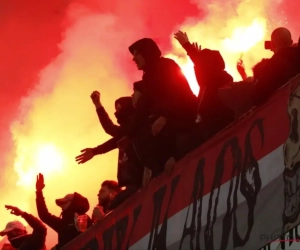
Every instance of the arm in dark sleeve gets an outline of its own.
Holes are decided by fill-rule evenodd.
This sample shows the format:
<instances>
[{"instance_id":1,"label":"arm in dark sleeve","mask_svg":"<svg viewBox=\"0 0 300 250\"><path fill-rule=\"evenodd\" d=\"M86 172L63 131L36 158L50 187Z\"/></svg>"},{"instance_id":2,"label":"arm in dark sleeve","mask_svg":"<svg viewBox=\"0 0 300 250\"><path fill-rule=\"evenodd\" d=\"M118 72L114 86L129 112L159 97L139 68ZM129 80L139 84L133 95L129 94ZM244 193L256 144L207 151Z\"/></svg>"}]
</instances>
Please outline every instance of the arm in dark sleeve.
<instances>
[{"instance_id":1,"label":"arm in dark sleeve","mask_svg":"<svg viewBox=\"0 0 300 250\"><path fill-rule=\"evenodd\" d=\"M113 137L104 143L94 148L93 147L93 151L94 155L104 154L113 150L117 148L117 142L122 138L120 137Z\"/></svg>"},{"instance_id":2,"label":"arm in dark sleeve","mask_svg":"<svg viewBox=\"0 0 300 250\"><path fill-rule=\"evenodd\" d=\"M37 209L39 217L41 220L55 231L58 232L62 225L62 221L61 218L55 216L49 213L45 201L42 191L36 191L36 201Z\"/></svg>"},{"instance_id":3,"label":"arm in dark sleeve","mask_svg":"<svg viewBox=\"0 0 300 250\"><path fill-rule=\"evenodd\" d=\"M110 118L106 111L103 107L96 109L97 114L100 122L105 132L110 135L114 137L115 136L120 132L120 126L114 124Z\"/></svg>"},{"instance_id":4,"label":"arm in dark sleeve","mask_svg":"<svg viewBox=\"0 0 300 250\"><path fill-rule=\"evenodd\" d=\"M30 237L24 244L22 247L22 249L41 249L44 247L46 239L47 231L47 229L45 225L38 219L32 215L24 212L22 215L22 216L33 230L33 231Z\"/></svg>"},{"instance_id":5,"label":"arm in dark sleeve","mask_svg":"<svg viewBox=\"0 0 300 250\"><path fill-rule=\"evenodd\" d=\"M32 215L27 213L24 213L22 216L33 230L33 234L35 235L37 234L41 236L42 237L46 238L47 230L46 226L38 219Z\"/></svg>"}]
</instances>

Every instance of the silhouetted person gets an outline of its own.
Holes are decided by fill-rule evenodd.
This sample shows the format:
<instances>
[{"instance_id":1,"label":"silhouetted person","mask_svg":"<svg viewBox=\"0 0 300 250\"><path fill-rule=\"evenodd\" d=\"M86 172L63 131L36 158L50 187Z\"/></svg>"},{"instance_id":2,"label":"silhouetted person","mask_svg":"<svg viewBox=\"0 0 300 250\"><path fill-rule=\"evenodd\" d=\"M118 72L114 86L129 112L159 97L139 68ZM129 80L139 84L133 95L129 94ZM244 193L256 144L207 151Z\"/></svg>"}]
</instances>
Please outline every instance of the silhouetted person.
<instances>
[{"instance_id":1,"label":"silhouetted person","mask_svg":"<svg viewBox=\"0 0 300 250\"><path fill-rule=\"evenodd\" d=\"M294 77L300 73L300 50L299 46L292 46L293 44L291 33L288 29L280 27L276 29L272 32L271 39L271 49L274 53L273 58L263 60L255 66L254 65L253 71L254 77L257 82L254 93L254 104L259 105L263 103L271 95L279 88L289 81L290 79Z\"/></svg>"},{"instance_id":2,"label":"silhouetted person","mask_svg":"<svg viewBox=\"0 0 300 250\"><path fill-rule=\"evenodd\" d=\"M141 95L137 103L135 116L131 125L126 132L126 137L119 142L121 146L124 141L133 139L139 133L142 126L149 126L149 136L145 136L145 145L152 145L151 149L137 153L142 159L144 166L155 176L162 172L165 164L170 160L174 162L178 158L176 146L176 139L178 134L183 133L189 129L194 122L196 113L196 97L192 92L189 85L180 68L173 60L167 58L161 57L161 52L157 45L152 39L144 38L136 42L129 47L129 51L133 56L133 60L136 64L138 69L143 71L143 81L139 84Z\"/></svg>"},{"instance_id":3,"label":"silhouetted person","mask_svg":"<svg viewBox=\"0 0 300 250\"><path fill-rule=\"evenodd\" d=\"M39 220L33 216L27 213L20 210L19 208L11 206L4 206L8 209L11 210L11 214L13 214L17 216L21 216L29 225L33 230L32 234L28 234L25 227L21 222L17 221L12 221L7 224L5 229L0 232L0 236L7 236L8 240L13 248L20 250L42 250L46 249L45 244L47 232L46 226Z\"/></svg>"},{"instance_id":4,"label":"silhouetted person","mask_svg":"<svg viewBox=\"0 0 300 250\"><path fill-rule=\"evenodd\" d=\"M188 55L194 64L194 68L197 81L200 87L200 91L198 97L198 112L200 116L198 120L199 121L203 122L207 130L209 137L212 136L234 121L234 112L221 101L218 95L218 90L228 84L233 82L233 78L225 70L225 64L220 52L207 49L201 49L196 42L196 44L191 44L186 33L178 31L174 36L186 51Z\"/></svg>"},{"instance_id":5,"label":"silhouetted person","mask_svg":"<svg viewBox=\"0 0 300 250\"><path fill-rule=\"evenodd\" d=\"M117 143L122 137L122 128L125 128L130 125L131 119L134 113L134 109L131 97L121 97L115 101L115 107L116 111L115 114L119 126L113 123L100 101L100 94L98 91L94 91L91 96L94 104L101 124L105 132L113 137L113 138L102 144L94 148L87 148L82 150L82 154L76 157L76 161L80 164L92 159L94 155L104 154L112 150L117 148ZM124 149L120 149L118 157L118 169L117 174L119 186L121 188L126 187L126 189L121 191L121 192L113 203L115 205L110 209L113 209L124 201L139 189L142 185L142 179L144 170L143 166L140 162L134 149L133 142L132 142Z\"/></svg>"},{"instance_id":6,"label":"silhouetted person","mask_svg":"<svg viewBox=\"0 0 300 250\"><path fill-rule=\"evenodd\" d=\"M58 235L58 243L56 246L56 250L62 247L75 238L84 231L90 226L92 225L92 221L86 214L89 209L89 203L87 199L78 193L69 194L64 197L60 199L56 199L56 203L62 210L61 216L59 217L53 215L48 211L42 191L45 187L43 174L39 174L37 177L36 188L36 204L39 217L43 222L54 230ZM78 219L83 219L83 223L86 225L80 225L78 228Z\"/></svg>"},{"instance_id":7,"label":"silhouetted person","mask_svg":"<svg viewBox=\"0 0 300 250\"><path fill-rule=\"evenodd\" d=\"M98 196L98 202L97 206L93 209L92 219L94 223L100 220L110 211L110 207L112 204L112 202L115 198L120 192L121 191L117 181L107 180L102 183L102 184L97 196Z\"/></svg>"}]
</instances>

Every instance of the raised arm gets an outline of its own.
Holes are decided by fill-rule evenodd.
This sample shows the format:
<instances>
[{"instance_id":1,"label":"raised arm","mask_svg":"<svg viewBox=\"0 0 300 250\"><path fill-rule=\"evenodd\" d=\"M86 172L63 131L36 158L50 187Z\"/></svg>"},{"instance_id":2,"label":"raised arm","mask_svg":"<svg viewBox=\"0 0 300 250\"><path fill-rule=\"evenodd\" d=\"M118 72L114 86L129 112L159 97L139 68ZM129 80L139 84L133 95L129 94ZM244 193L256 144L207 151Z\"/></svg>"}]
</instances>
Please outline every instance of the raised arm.
<instances>
[{"instance_id":1,"label":"raised arm","mask_svg":"<svg viewBox=\"0 0 300 250\"><path fill-rule=\"evenodd\" d=\"M42 191L45 186L44 183L44 178L42 174L39 174L37 177L36 188L36 204L39 217L41 220L55 231L59 231L62 225L62 221L61 218L58 217L53 215L48 211Z\"/></svg>"},{"instance_id":2,"label":"raised arm","mask_svg":"<svg viewBox=\"0 0 300 250\"><path fill-rule=\"evenodd\" d=\"M95 155L104 154L113 150L117 148L117 143L121 137L113 137L104 143L94 148L86 148L82 150L81 149L81 154L76 157L75 160L79 163L77 164L82 164L92 159Z\"/></svg>"},{"instance_id":3,"label":"raised arm","mask_svg":"<svg viewBox=\"0 0 300 250\"><path fill-rule=\"evenodd\" d=\"M98 117L101 125L105 132L110 135L114 137L117 136L120 131L120 126L114 124L110 118L106 111L102 105L100 99L100 94L98 91L94 91L91 95L91 98L95 106Z\"/></svg>"},{"instance_id":4,"label":"raised arm","mask_svg":"<svg viewBox=\"0 0 300 250\"><path fill-rule=\"evenodd\" d=\"M186 32L179 31L174 34L174 38L180 43L182 47L186 50L187 54L190 58L196 67L196 64L198 64L197 59L198 61L198 52L201 51L201 46L197 46L199 45L196 43L191 44L187 35Z\"/></svg>"},{"instance_id":5,"label":"raised arm","mask_svg":"<svg viewBox=\"0 0 300 250\"><path fill-rule=\"evenodd\" d=\"M26 220L26 221L33 230L31 237L23 243L22 249L41 249L44 247L46 239L47 231L47 229L45 225L38 219L32 215L25 212L16 207L8 205L4 207L9 210L11 210L11 214L13 214L17 216L20 216Z\"/></svg>"},{"instance_id":6,"label":"raised arm","mask_svg":"<svg viewBox=\"0 0 300 250\"><path fill-rule=\"evenodd\" d=\"M22 216L33 230L33 235L38 235L45 240L47 233L47 229L45 225L37 218L32 215L25 212L23 212Z\"/></svg>"}]
</instances>

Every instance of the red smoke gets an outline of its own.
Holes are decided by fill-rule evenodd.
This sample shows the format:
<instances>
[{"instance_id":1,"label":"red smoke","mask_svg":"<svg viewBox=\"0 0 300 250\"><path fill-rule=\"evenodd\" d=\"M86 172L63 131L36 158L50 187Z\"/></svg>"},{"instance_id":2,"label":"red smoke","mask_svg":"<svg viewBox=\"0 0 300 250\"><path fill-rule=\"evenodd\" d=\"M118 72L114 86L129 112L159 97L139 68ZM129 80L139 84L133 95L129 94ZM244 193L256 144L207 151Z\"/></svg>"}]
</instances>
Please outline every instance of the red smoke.
<instances>
[{"instance_id":1,"label":"red smoke","mask_svg":"<svg viewBox=\"0 0 300 250\"><path fill-rule=\"evenodd\" d=\"M14 167L15 155L20 156L20 151L27 147L37 154L34 143L46 138L46 142L38 149L47 152L37 156L39 162L48 153L47 149L57 142L57 149L53 148L53 154L63 154L66 159L62 174L46 178L47 189L45 194L49 208L54 214L60 214L52 201L68 192L78 190L89 195L92 208L95 202L97 189L101 182L107 176L105 170L115 171L115 155L111 154L81 168L74 163L74 158L80 147L95 146L107 138L97 123L97 118L88 98L88 93L96 88L103 92L104 103L111 115L114 99L120 94L130 94L132 80L139 80L139 74L132 63L127 47L138 38L151 37L155 39L164 53L172 50L170 39L174 30L183 23L188 23L187 18L198 22L206 17L205 5L214 1L193 0L194 4L184 0L152 0L148 1L140 0L80 0L76 1L64 0L2 0L0 4L0 30L1 34L0 45L0 53L2 61L0 68L0 113L0 161L1 167L0 194L12 192L8 202L1 197L0 204L15 201L15 205L25 205L19 200L20 190L15 187L16 180L19 179ZM279 20L286 15L288 23L281 26L289 26L294 33L299 31L298 13L299 5L298 1L288 0L281 4L277 0L272 13ZM20 105L20 100L51 78L56 76L57 80L50 84L56 89L47 96L30 94L27 100L33 101L36 106L31 111ZM28 205L20 209L28 209L31 213L36 214L34 195L34 183L30 183L28 194ZM78 55L74 51L81 49L81 41L87 48L89 37L84 36L91 36L91 47L96 51L85 50L89 54L84 57L84 51ZM15 146L12 142L10 127L13 121L17 121L18 125L14 132ZM49 230L48 247L55 245L56 236ZM48 146L47 135L52 132L62 134L62 139L53 134L56 141L50 141ZM45 71L44 68L55 61L61 51L63 55L61 60ZM220 1L222 8L241 1ZM20 111L26 112L32 111L24 122L20 117ZM55 193L58 189L54 184L63 183L64 178L66 182L60 190L65 193ZM68 29L79 20L81 16L85 17L82 23L78 23L75 29ZM89 62L83 67L78 62L78 58ZM80 70L83 71L77 82L73 78ZM0 207L1 216L6 218L6 211ZM65 104L61 98L64 94L69 98ZM64 119L65 124L55 123L57 119ZM66 64L61 66L65 71L60 72L59 66L61 61ZM74 118L77 114L82 121L82 125ZM62 108L70 117L63 118ZM74 173L74 181L69 180L70 173ZM103 75L92 76L102 70ZM86 187L86 179L92 187ZM73 123L68 127L64 125L68 122ZM91 16L91 21L86 17L87 13ZM7 221L1 221L1 228ZM74 65L71 59L75 54ZM109 166L107 157L112 160ZM93 27L95 19L98 26ZM40 72L43 76L42 81L39 77ZM76 93L74 99L69 96ZM92 37L95 32L98 36ZM99 46L94 46L97 41Z\"/></svg>"}]
</instances>

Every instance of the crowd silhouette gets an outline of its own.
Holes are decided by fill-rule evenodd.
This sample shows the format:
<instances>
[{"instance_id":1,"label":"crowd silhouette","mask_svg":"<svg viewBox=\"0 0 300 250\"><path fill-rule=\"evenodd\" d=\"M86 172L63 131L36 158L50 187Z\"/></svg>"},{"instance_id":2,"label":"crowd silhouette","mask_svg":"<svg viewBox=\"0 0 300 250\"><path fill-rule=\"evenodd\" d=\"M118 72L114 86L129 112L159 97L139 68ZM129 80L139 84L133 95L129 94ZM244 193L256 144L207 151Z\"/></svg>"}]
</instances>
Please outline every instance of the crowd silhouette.
<instances>
[{"instance_id":1,"label":"crowd silhouette","mask_svg":"<svg viewBox=\"0 0 300 250\"><path fill-rule=\"evenodd\" d=\"M95 107L102 128L112 138L97 146L83 149L75 160L82 165L94 157L118 149L117 181L106 180L102 183L98 195L98 203L94 208L91 216L87 215L90 205L88 199L76 192L69 194L62 198L55 201L62 211L60 216L53 215L48 211L43 194L45 186L44 175L38 174L36 184L36 203L39 219L13 206L5 206L14 215L23 217L33 229L33 234L28 234L25 227L18 221L9 222L4 230L0 232L0 236L7 236L10 243L5 245L2 249L40 250L45 249L45 243L47 232L45 224L57 232L58 238L57 245L51 249L59 249L75 238L96 223L100 223L105 216L142 188L148 185L150 181L163 173L170 174L176 166L177 162L190 152L224 129L252 107L261 105L279 88L300 73L300 51L299 42L294 44L289 30L281 27L274 30L266 47L274 52L272 58L264 59L253 67L253 76L247 76L242 59L237 61L237 69L241 76L242 81L234 82L232 77L225 69L225 63L220 52L200 47L197 42L191 42L185 32L179 31L174 34L174 38L178 41L193 63L197 81L200 87L199 95L195 96L192 92L187 80L174 60L163 57L158 45L151 38L144 38L135 42L129 47L129 51L138 70L144 72L141 80L134 83L132 96L125 96L115 100L115 116L118 124L113 123L101 102L101 95L99 91L93 91L90 97Z\"/></svg>"}]
</instances>

